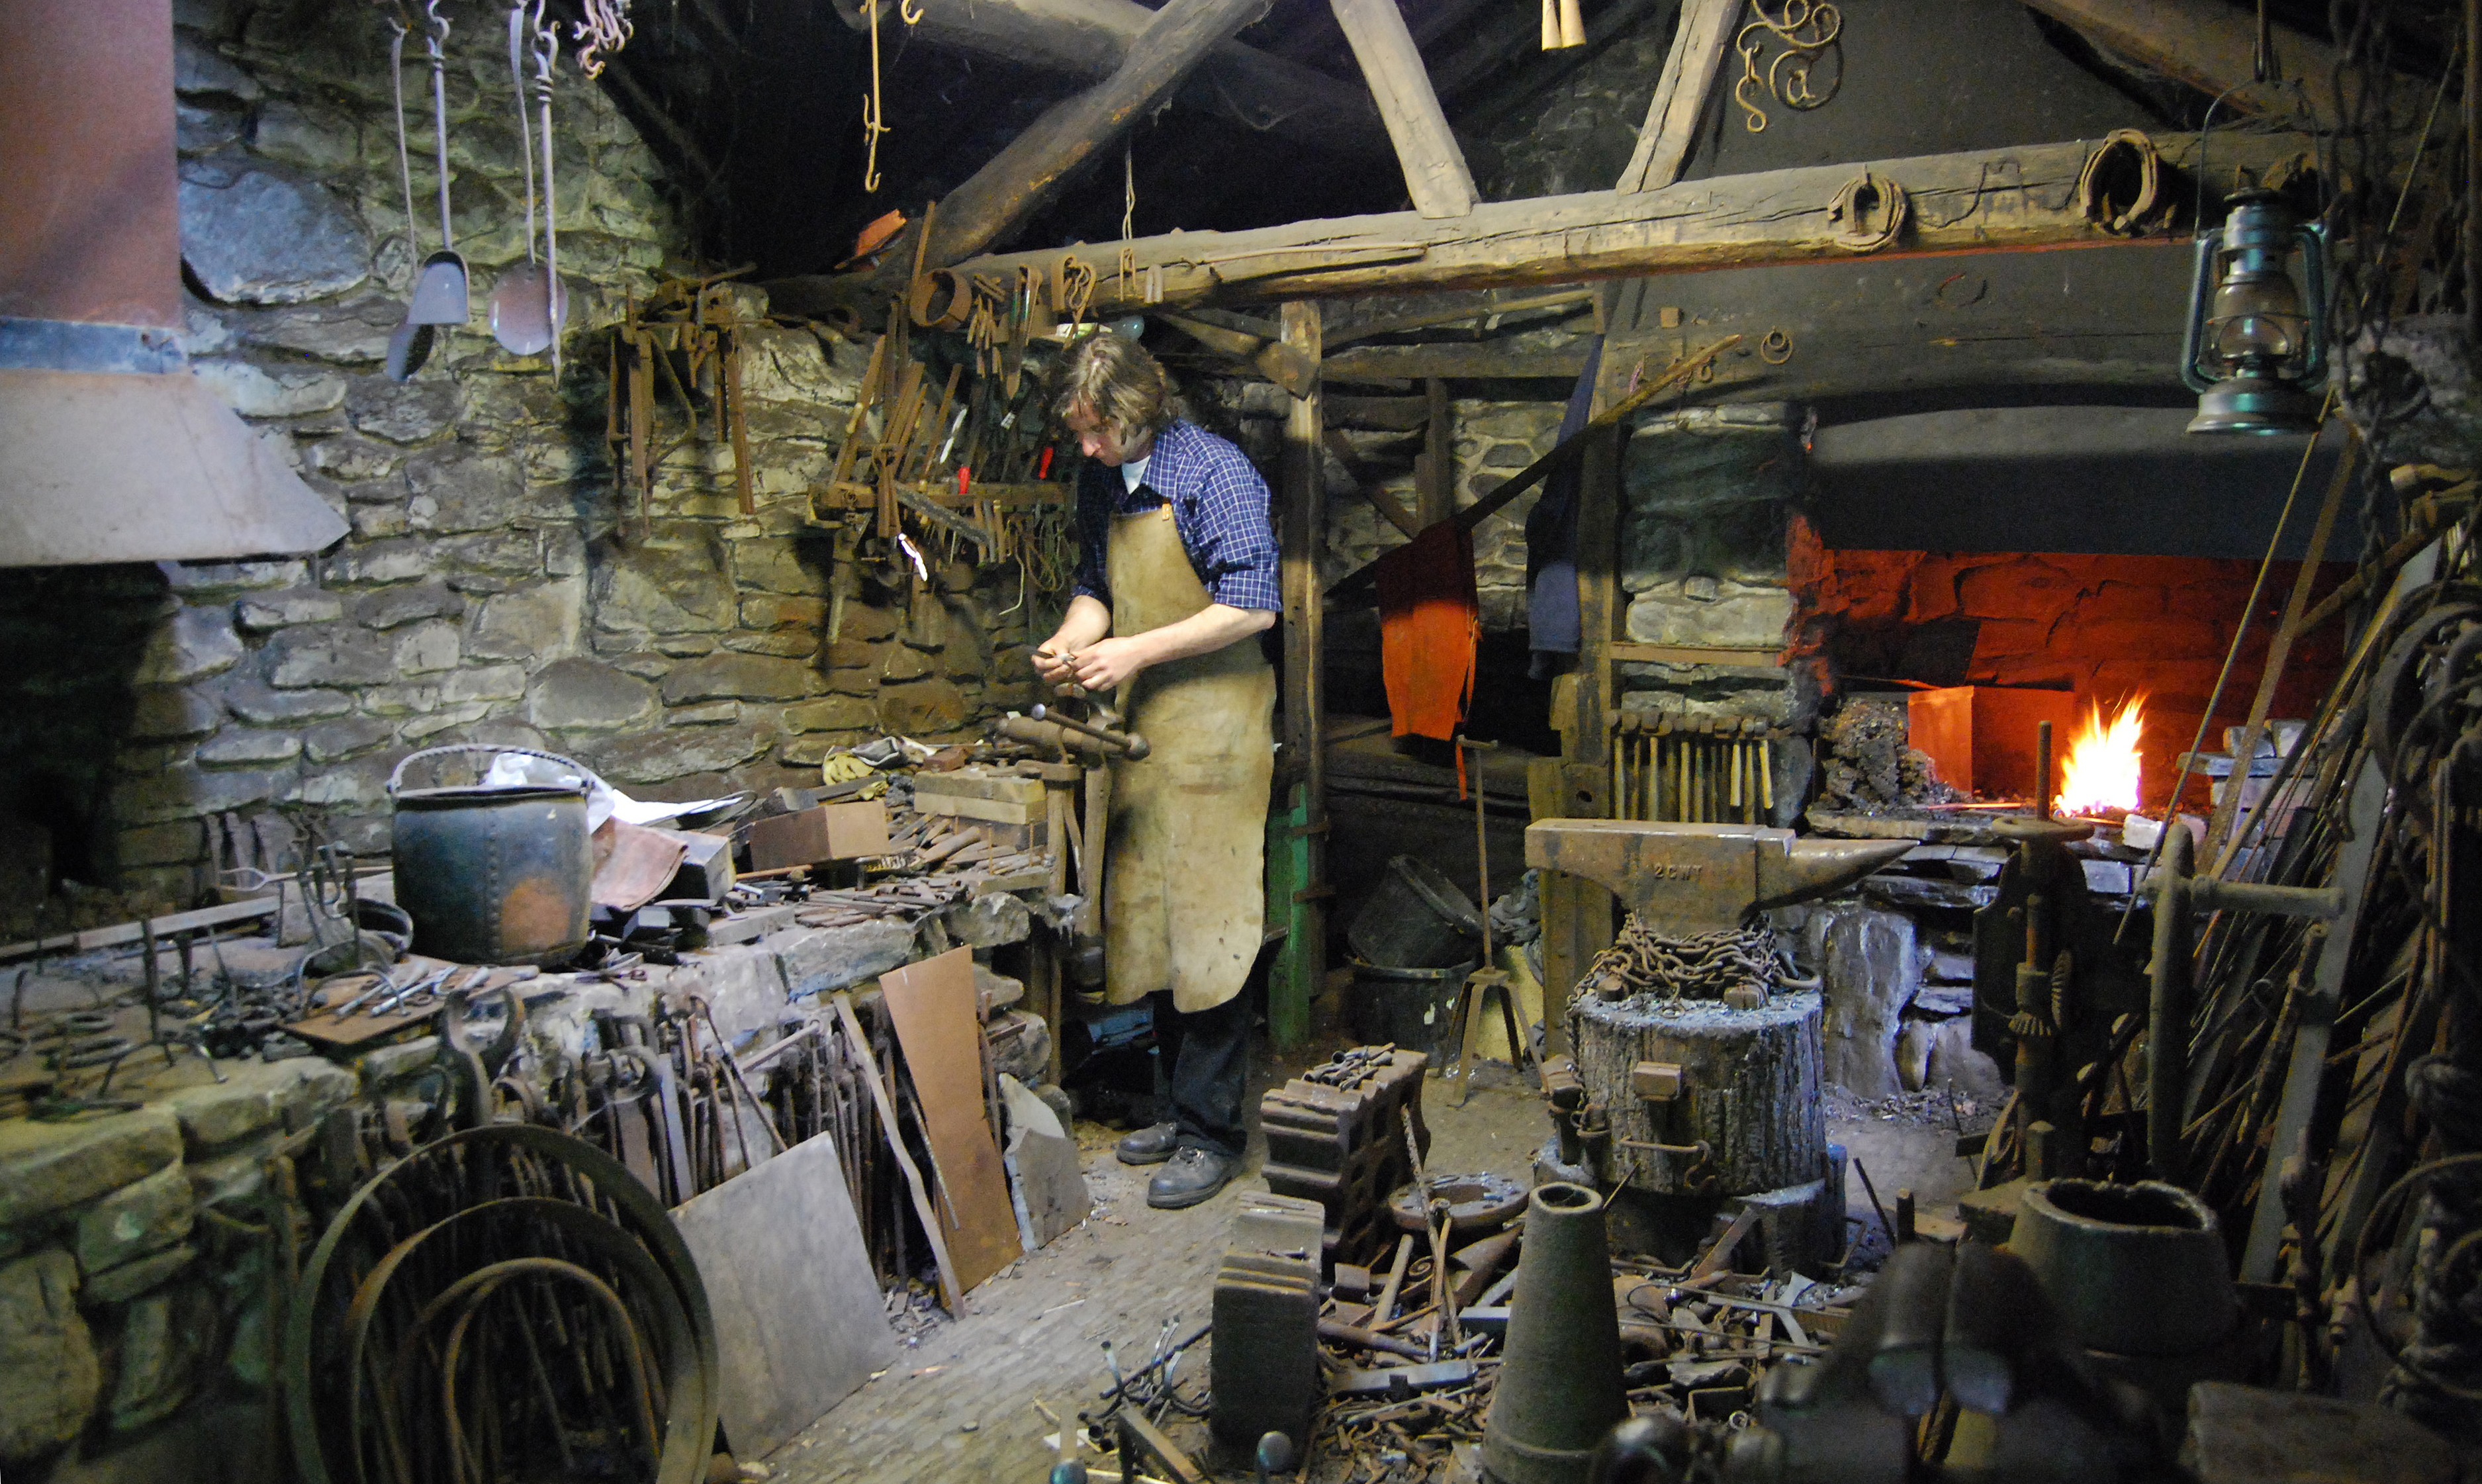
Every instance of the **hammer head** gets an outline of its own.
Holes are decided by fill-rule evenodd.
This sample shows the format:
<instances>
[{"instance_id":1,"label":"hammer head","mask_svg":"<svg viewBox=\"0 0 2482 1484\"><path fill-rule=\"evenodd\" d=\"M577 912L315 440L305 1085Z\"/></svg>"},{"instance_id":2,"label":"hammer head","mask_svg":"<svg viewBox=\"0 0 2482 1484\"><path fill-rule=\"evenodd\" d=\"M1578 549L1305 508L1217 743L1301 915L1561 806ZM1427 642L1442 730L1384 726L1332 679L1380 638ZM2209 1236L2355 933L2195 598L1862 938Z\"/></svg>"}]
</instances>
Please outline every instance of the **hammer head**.
<instances>
[{"instance_id":1,"label":"hammer head","mask_svg":"<svg viewBox=\"0 0 2482 1484\"><path fill-rule=\"evenodd\" d=\"M1831 840L1796 837L1789 830L1738 824L1688 824L1599 819L1538 820L1526 829L1527 865L1569 872L1604 886L1655 931L1681 936L1739 928L1753 912L1826 895L1901 859L1915 843L1909 840Z\"/></svg>"}]
</instances>

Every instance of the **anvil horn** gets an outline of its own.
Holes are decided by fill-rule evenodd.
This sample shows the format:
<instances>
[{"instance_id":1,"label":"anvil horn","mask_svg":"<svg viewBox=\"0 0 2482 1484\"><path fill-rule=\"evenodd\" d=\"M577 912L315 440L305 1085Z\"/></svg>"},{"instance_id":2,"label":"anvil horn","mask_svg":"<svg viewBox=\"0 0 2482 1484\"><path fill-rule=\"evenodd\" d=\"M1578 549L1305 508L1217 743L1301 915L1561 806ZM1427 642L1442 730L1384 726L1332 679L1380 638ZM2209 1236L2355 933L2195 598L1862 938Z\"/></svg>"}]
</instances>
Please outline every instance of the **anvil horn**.
<instances>
[{"instance_id":1,"label":"anvil horn","mask_svg":"<svg viewBox=\"0 0 2482 1484\"><path fill-rule=\"evenodd\" d=\"M1762 910L1825 896L1899 861L1916 845L1913 840L1837 840L1799 838L1786 841L1783 855L1762 849L1757 855L1757 897L1754 907Z\"/></svg>"}]
</instances>

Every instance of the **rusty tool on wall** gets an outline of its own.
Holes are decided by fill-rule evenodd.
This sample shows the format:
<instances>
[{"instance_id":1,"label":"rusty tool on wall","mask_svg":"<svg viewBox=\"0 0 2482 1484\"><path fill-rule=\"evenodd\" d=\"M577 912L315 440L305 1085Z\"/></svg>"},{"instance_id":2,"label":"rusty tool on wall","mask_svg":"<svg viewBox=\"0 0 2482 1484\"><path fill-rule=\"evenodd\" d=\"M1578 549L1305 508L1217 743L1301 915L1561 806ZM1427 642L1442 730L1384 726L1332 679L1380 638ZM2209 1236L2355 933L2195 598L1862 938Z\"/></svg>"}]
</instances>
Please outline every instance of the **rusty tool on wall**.
<instances>
[{"instance_id":1,"label":"rusty tool on wall","mask_svg":"<svg viewBox=\"0 0 2482 1484\"><path fill-rule=\"evenodd\" d=\"M514 356L536 356L554 343L564 305L557 303L552 278L538 258L534 127L527 104L528 87L525 69L527 0L516 0L508 16L508 50L513 89L515 94L526 203L526 262L503 272L488 300L488 322L496 341ZM547 127L542 142L547 174L552 144Z\"/></svg>"}]
</instances>

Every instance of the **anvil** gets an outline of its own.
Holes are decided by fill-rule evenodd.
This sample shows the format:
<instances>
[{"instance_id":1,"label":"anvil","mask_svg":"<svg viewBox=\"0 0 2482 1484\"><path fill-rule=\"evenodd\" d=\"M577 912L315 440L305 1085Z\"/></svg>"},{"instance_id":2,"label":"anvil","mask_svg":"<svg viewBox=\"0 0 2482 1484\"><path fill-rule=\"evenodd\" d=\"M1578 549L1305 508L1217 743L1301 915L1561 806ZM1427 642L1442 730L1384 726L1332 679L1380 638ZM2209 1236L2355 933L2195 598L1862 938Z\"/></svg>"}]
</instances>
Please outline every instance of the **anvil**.
<instances>
[{"instance_id":1,"label":"anvil","mask_svg":"<svg viewBox=\"0 0 2482 1484\"><path fill-rule=\"evenodd\" d=\"M1527 865L1585 877L1612 890L1624 905L1656 931L1677 936L1738 929L1752 912L1824 896L1895 861L1914 847L1912 840L1833 840L1798 837L1789 830L1753 825L1672 823L1603 819L1548 819L1529 824L1525 836Z\"/></svg>"}]
</instances>

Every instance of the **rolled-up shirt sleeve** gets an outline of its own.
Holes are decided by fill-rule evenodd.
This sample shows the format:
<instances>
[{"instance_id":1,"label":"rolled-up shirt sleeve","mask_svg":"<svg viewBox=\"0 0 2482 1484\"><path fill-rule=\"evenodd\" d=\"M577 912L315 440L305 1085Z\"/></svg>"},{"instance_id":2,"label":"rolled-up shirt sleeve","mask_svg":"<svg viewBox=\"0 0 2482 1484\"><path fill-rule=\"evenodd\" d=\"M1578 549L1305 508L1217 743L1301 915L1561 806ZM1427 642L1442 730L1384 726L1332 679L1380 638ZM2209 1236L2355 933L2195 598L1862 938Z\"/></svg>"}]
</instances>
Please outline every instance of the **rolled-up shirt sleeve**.
<instances>
[{"instance_id":1,"label":"rolled-up shirt sleeve","mask_svg":"<svg viewBox=\"0 0 2482 1484\"><path fill-rule=\"evenodd\" d=\"M1178 499L1189 507L1181 522L1186 545L1194 567L1214 602L1240 609L1281 611L1279 550L1270 517L1270 492L1262 477L1236 446L1208 435L1200 438L1196 478Z\"/></svg>"},{"instance_id":2,"label":"rolled-up shirt sleeve","mask_svg":"<svg viewBox=\"0 0 2482 1484\"><path fill-rule=\"evenodd\" d=\"M1119 470L1089 461L1081 470L1074 490L1073 525L1078 546L1071 596L1087 596L1109 607L1112 601L1106 571L1107 537L1114 505L1113 496L1122 484Z\"/></svg>"}]
</instances>

